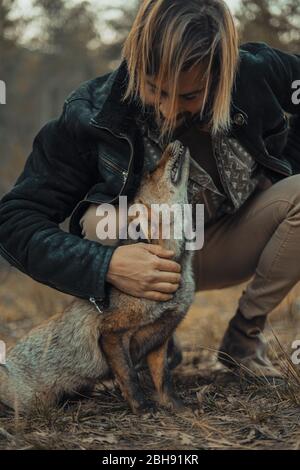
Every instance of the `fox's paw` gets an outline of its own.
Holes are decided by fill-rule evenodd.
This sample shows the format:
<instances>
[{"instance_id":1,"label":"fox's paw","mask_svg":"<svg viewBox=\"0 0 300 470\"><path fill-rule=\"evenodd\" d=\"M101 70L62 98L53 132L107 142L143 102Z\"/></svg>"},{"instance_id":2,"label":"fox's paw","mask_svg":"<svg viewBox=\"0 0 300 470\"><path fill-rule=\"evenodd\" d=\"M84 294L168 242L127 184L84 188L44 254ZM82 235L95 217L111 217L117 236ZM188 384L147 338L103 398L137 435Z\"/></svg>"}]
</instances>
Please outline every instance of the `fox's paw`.
<instances>
[{"instance_id":1,"label":"fox's paw","mask_svg":"<svg viewBox=\"0 0 300 470\"><path fill-rule=\"evenodd\" d=\"M180 397L173 393L171 394L164 394L159 397L159 401L160 405L172 411L176 411L178 412L183 411L186 409L185 405L183 401Z\"/></svg>"},{"instance_id":2,"label":"fox's paw","mask_svg":"<svg viewBox=\"0 0 300 470\"><path fill-rule=\"evenodd\" d=\"M153 413L157 412L157 407L156 403L150 400L144 400L137 403L131 404L131 408L134 414L139 414Z\"/></svg>"}]
</instances>

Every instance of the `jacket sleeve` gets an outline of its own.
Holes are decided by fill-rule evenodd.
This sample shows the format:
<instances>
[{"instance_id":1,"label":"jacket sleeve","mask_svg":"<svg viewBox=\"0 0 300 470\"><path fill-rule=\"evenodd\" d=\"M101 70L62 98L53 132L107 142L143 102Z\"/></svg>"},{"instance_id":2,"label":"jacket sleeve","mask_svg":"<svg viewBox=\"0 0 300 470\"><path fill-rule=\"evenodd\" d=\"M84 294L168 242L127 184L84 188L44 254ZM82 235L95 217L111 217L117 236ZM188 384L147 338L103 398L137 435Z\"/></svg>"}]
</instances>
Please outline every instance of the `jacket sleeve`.
<instances>
[{"instance_id":1,"label":"jacket sleeve","mask_svg":"<svg viewBox=\"0 0 300 470\"><path fill-rule=\"evenodd\" d=\"M71 295L83 298L105 299L106 293L106 275L115 247L101 245L97 242L84 239L60 229L58 225L70 215L75 206L89 191L97 173L92 151L80 151L75 139L68 134L64 122L64 112L61 117L46 123L34 138L33 147L22 172L9 192L4 195L0 201L0 253L12 265L39 282Z\"/></svg>"},{"instance_id":2,"label":"jacket sleeve","mask_svg":"<svg viewBox=\"0 0 300 470\"><path fill-rule=\"evenodd\" d=\"M300 55L288 53L281 50L267 46L264 50L268 66L267 73L267 79L270 87L275 95L283 110L291 115L289 121L290 127L286 146L283 151L283 155L291 162L293 169L295 173L300 173Z\"/></svg>"}]
</instances>

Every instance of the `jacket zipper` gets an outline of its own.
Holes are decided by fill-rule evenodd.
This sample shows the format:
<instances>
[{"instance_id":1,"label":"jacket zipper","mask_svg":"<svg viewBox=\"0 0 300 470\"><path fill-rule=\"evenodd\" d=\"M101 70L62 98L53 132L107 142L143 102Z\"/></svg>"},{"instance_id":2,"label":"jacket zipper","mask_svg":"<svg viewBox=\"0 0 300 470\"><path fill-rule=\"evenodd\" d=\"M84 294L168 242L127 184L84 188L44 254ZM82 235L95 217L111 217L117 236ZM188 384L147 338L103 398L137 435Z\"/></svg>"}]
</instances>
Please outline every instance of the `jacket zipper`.
<instances>
[{"instance_id":1,"label":"jacket zipper","mask_svg":"<svg viewBox=\"0 0 300 470\"><path fill-rule=\"evenodd\" d=\"M109 204L113 202L118 199L118 198L123 191L126 185L128 178L129 170L132 162L133 156L133 147L131 142L130 139L123 134L116 134L108 128L99 126L92 120L91 119L91 123L94 127L105 130L109 132L115 137L126 140L129 144L131 153L127 171L123 169L122 170L121 172L123 177L123 184L117 196L108 201L98 201L100 200L95 201L95 200L86 196L83 200L79 201L73 210L70 216L70 220L81 203L86 202L96 203L100 204L104 202ZM108 159L105 160L108 162ZM113 164L110 165L113 167Z\"/></svg>"},{"instance_id":2,"label":"jacket zipper","mask_svg":"<svg viewBox=\"0 0 300 470\"><path fill-rule=\"evenodd\" d=\"M103 314L103 309L102 311L98 305L97 306L97 301L101 301L104 299L97 299L94 297L89 297L89 301L93 304L97 311L101 314Z\"/></svg>"},{"instance_id":3,"label":"jacket zipper","mask_svg":"<svg viewBox=\"0 0 300 470\"><path fill-rule=\"evenodd\" d=\"M116 200L123 191L127 182L128 178L128 176L132 161L133 157L133 146L131 140L124 134L118 134L114 133L111 129L105 127L99 126L92 118L91 123L96 128L105 130L111 133L114 137L125 140L128 144L130 148L130 157L128 166L127 170L122 170L123 178L123 183L122 187L117 196L110 201L108 202L110 203Z\"/></svg>"},{"instance_id":4,"label":"jacket zipper","mask_svg":"<svg viewBox=\"0 0 300 470\"><path fill-rule=\"evenodd\" d=\"M115 171L122 174L123 178L123 182L127 175L127 171L125 170L114 162L113 162L105 155L103 155L102 158L109 167L113 169L113 171Z\"/></svg>"}]
</instances>

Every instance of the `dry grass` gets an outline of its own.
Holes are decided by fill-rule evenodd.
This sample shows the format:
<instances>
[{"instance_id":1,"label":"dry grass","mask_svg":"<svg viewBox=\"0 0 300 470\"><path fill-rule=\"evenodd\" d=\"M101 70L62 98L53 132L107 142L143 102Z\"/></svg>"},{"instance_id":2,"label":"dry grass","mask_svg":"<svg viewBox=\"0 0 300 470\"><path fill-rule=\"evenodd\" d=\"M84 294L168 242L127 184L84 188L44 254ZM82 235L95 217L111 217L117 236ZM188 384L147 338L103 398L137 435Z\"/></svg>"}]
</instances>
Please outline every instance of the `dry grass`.
<instances>
[{"instance_id":1,"label":"dry grass","mask_svg":"<svg viewBox=\"0 0 300 470\"><path fill-rule=\"evenodd\" d=\"M0 449L254 449L300 449L300 383L299 366L294 366L290 360L292 341L300 337L300 285L296 286L286 299L270 316L271 327L267 330L272 358L285 373L287 381L277 383L262 379L249 380L245 377L228 372L215 361L216 350L229 320L233 314L244 285L232 288L198 294L195 302L178 332L184 352L184 360L174 373L175 386L186 405L186 409L179 413L162 410L152 415L136 416L131 413L113 383L99 384L92 397L82 397L59 408L37 408L34 414L27 418L16 417L0 408ZM14 343L25 333L44 319L61 310L70 302L71 298L37 283L11 268L8 272L4 268L0 272L0 338L9 345ZM151 383L143 376L144 387L151 393Z\"/></svg>"}]
</instances>

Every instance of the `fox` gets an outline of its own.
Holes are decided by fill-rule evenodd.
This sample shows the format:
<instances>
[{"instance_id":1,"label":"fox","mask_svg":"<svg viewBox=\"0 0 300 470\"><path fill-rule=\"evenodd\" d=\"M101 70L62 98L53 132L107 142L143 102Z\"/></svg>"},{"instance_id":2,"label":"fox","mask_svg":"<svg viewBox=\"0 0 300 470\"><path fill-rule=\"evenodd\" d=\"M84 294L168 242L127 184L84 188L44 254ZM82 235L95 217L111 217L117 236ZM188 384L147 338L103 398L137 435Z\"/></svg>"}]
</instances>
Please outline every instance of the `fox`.
<instances>
[{"instance_id":1,"label":"fox","mask_svg":"<svg viewBox=\"0 0 300 470\"><path fill-rule=\"evenodd\" d=\"M174 258L181 266L181 280L178 288L171 299L167 301L157 301L131 296L110 285L109 304L104 308L86 299L75 297L62 313L54 315L33 329L14 346L7 351L6 363L0 366L0 402L21 413L28 413L38 403L46 403L55 406L64 397L80 393L87 390L92 391L98 382L112 375L134 414L156 409L158 405L175 409L182 408L184 405L173 389L171 372L167 359L168 342L187 312L194 299L194 284L192 263L193 253L185 248L185 234L175 238L171 229L169 238L163 238L160 218L158 229L158 236L154 239L149 226L145 237L150 243L159 244L163 247L174 251ZM142 204L150 210L151 204L178 204L182 207L188 203L187 187L190 157L189 150L178 139L168 144L156 168L143 176L133 202ZM141 387L137 364L144 360L154 386L154 400L147 397ZM127 240L123 243L136 243L136 240ZM174 217L169 224L174 228Z\"/></svg>"}]
</instances>

